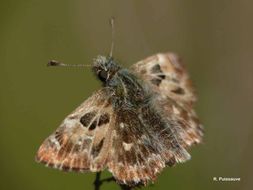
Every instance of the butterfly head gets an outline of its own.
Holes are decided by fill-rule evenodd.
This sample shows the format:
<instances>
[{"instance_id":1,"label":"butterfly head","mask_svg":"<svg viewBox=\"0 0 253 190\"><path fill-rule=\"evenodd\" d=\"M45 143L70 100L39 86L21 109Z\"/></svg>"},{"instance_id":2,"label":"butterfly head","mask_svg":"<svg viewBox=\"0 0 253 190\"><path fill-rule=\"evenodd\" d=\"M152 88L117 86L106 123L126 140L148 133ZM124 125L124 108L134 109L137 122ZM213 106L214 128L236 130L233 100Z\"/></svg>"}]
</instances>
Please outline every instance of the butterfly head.
<instances>
[{"instance_id":1,"label":"butterfly head","mask_svg":"<svg viewBox=\"0 0 253 190\"><path fill-rule=\"evenodd\" d=\"M120 69L120 66L115 62L111 56L107 57L105 56L101 56L99 55L94 59L92 68L94 72L98 77L101 81L105 83L113 77L116 72Z\"/></svg>"}]
</instances>

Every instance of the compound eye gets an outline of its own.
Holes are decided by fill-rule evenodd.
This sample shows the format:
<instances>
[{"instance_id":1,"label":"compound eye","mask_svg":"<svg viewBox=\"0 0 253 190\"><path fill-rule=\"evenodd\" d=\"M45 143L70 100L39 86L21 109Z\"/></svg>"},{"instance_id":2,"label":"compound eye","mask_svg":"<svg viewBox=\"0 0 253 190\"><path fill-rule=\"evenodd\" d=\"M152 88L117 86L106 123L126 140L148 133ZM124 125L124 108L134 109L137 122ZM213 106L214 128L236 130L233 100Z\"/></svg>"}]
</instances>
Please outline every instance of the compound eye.
<instances>
[{"instance_id":1,"label":"compound eye","mask_svg":"<svg viewBox=\"0 0 253 190\"><path fill-rule=\"evenodd\" d=\"M98 73L98 78L99 76L100 80L105 81L107 80L108 74L106 71L102 70Z\"/></svg>"}]
</instances>

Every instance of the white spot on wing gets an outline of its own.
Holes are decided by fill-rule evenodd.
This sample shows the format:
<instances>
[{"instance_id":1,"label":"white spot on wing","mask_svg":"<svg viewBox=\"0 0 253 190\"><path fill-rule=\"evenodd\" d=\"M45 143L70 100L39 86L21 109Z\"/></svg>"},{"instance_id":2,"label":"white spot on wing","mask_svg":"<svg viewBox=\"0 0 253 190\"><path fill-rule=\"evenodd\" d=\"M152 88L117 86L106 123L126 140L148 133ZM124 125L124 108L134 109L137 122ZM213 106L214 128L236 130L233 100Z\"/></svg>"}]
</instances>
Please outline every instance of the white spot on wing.
<instances>
[{"instance_id":1,"label":"white spot on wing","mask_svg":"<svg viewBox=\"0 0 253 190\"><path fill-rule=\"evenodd\" d=\"M179 112L178 108L176 108L173 104L173 108L172 106L173 110L173 112L178 115L179 113L180 115L180 110Z\"/></svg>"},{"instance_id":2,"label":"white spot on wing","mask_svg":"<svg viewBox=\"0 0 253 190\"><path fill-rule=\"evenodd\" d=\"M66 118L63 123L66 128L70 128L76 125L77 121L77 120L70 119Z\"/></svg>"},{"instance_id":3,"label":"white spot on wing","mask_svg":"<svg viewBox=\"0 0 253 190\"><path fill-rule=\"evenodd\" d=\"M52 136L49 140L52 142L50 143L53 143L56 147L58 151L60 148L60 144L59 143L55 138L55 137Z\"/></svg>"},{"instance_id":4,"label":"white spot on wing","mask_svg":"<svg viewBox=\"0 0 253 190\"><path fill-rule=\"evenodd\" d=\"M133 143L127 143L123 142L123 146L126 151L129 151L133 145Z\"/></svg>"},{"instance_id":5,"label":"white spot on wing","mask_svg":"<svg viewBox=\"0 0 253 190\"><path fill-rule=\"evenodd\" d=\"M124 123L120 123L120 128L124 129L122 128L124 128Z\"/></svg>"}]
</instances>

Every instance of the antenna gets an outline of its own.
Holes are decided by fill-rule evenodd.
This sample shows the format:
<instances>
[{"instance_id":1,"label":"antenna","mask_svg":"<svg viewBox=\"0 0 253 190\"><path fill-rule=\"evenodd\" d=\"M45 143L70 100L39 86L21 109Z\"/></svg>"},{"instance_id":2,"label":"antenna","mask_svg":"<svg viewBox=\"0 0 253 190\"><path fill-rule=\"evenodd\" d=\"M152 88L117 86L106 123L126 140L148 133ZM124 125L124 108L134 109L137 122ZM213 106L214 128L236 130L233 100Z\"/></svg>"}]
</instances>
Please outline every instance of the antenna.
<instances>
[{"instance_id":1,"label":"antenna","mask_svg":"<svg viewBox=\"0 0 253 190\"><path fill-rule=\"evenodd\" d=\"M113 16L110 20L111 30L111 45L110 56L112 59L114 47L114 34L115 30L114 25L114 20L115 20Z\"/></svg>"},{"instance_id":2,"label":"antenna","mask_svg":"<svg viewBox=\"0 0 253 190\"><path fill-rule=\"evenodd\" d=\"M61 62L54 60L52 60L48 62L47 66L54 66L69 67L91 67L91 65L77 64L65 64Z\"/></svg>"}]
</instances>

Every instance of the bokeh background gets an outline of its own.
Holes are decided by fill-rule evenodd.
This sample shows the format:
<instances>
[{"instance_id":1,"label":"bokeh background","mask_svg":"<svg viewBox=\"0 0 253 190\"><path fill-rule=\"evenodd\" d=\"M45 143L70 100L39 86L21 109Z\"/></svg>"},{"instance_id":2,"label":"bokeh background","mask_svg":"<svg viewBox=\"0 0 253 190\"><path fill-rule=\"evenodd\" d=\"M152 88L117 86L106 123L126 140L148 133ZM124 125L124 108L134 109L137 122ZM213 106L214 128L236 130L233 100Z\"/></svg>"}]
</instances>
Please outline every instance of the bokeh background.
<instances>
[{"instance_id":1,"label":"bokeh background","mask_svg":"<svg viewBox=\"0 0 253 190\"><path fill-rule=\"evenodd\" d=\"M253 159L252 147L253 125L252 109L253 105L253 26L252 22L253 14L253 1L247 0L214 0L210 1L200 0L106 0L70 0L28 0L24 1L12 0L0 0L0 164L0 189L7 190L21 189L30 190L34 189L39 190L76 190L93 189L94 174L66 173L47 168L34 162L34 156L40 144L60 123L64 118L69 113L101 85L87 68L47 68L46 63L51 59L56 59L70 64L81 63L90 64L97 54L108 54L111 39L108 21L111 16L116 17L116 35L114 56L126 67L141 59L158 52L174 51L182 57L194 83L197 89L199 100L196 106L197 111L205 127L204 144L195 147L191 150L192 160L188 162L163 171L154 185L146 187L146 189L160 190L165 189L224 189L231 190L240 189L244 190L252 189ZM213 177L241 177L241 182L214 182ZM119 189L115 183L105 183L100 190ZM103 177L111 176L109 172L103 172Z\"/></svg>"}]
</instances>

